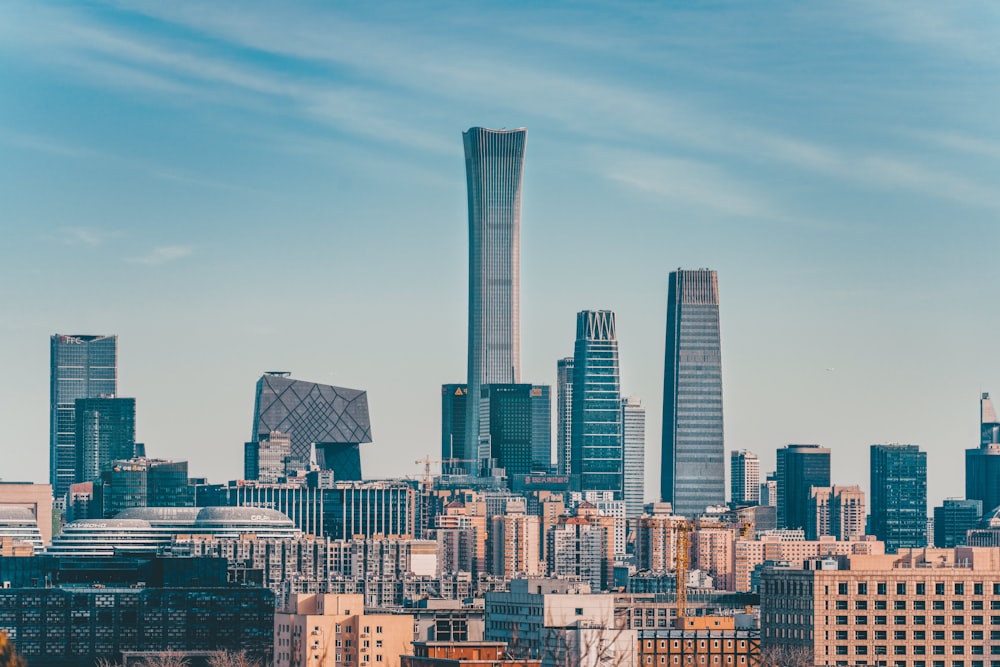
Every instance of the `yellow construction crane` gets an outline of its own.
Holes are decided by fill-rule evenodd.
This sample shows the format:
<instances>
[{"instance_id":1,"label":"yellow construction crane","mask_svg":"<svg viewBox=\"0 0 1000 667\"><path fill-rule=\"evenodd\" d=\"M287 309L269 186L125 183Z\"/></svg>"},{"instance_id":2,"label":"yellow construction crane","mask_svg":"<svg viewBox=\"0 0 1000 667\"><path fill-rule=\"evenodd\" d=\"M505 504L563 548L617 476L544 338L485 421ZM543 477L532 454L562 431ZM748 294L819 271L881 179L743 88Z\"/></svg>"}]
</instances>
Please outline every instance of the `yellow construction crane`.
<instances>
[{"instance_id":1,"label":"yellow construction crane","mask_svg":"<svg viewBox=\"0 0 1000 667\"><path fill-rule=\"evenodd\" d=\"M676 599L677 603L676 616L679 621L687 616L687 583L690 560L689 534L691 526L685 518L676 523L676 551L675 574L677 595Z\"/></svg>"},{"instance_id":2,"label":"yellow construction crane","mask_svg":"<svg viewBox=\"0 0 1000 667\"><path fill-rule=\"evenodd\" d=\"M426 458L415 461L416 464L423 464L425 469L424 476L424 483L425 487L429 487L431 482L431 464L434 463L438 464L453 463L459 462L461 459L448 458L450 459L431 459L430 454L425 457Z\"/></svg>"}]
</instances>

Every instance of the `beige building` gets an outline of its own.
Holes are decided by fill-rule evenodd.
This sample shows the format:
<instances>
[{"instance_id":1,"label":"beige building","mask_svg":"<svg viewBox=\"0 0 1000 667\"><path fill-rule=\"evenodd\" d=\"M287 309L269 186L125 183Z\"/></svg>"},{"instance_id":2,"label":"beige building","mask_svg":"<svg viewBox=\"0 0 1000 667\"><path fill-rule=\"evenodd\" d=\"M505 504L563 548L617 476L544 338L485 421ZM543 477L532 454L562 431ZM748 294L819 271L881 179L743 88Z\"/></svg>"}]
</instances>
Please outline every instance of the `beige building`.
<instances>
[{"instance_id":1,"label":"beige building","mask_svg":"<svg viewBox=\"0 0 1000 667\"><path fill-rule=\"evenodd\" d=\"M701 570L713 577L715 589L735 591L735 546L738 529L728 524L719 522L715 525L706 524L693 531L690 537L690 566L692 570Z\"/></svg>"},{"instance_id":2,"label":"beige building","mask_svg":"<svg viewBox=\"0 0 1000 667\"><path fill-rule=\"evenodd\" d=\"M414 635L414 617L410 615L365 614L362 595L342 594L295 594L290 596L286 606L275 614L274 637L274 667L399 667L401 655L411 655Z\"/></svg>"},{"instance_id":3,"label":"beige building","mask_svg":"<svg viewBox=\"0 0 1000 667\"><path fill-rule=\"evenodd\" d=\"M511 502L508 506L507 514L492 517L488 543L490 554L490 570L492 574L508 579L525 576L532 577L544 574L544 565L540 559L540 517L526 514L524 510L524 504Z\"/></svg>"},{"instance_id":4,"label":"beige building","mask_svg":"<svg viewBox=\"0 0 1000 667\"><path fill-rule=\"evenodd\" d=\"M53 503L52 486L48 484L38 484L23 482L0 482L0 506L28 508L34 516L43 542L46 546L51 544L53 532L53 522L52 517Z\"/></svg>"},{"instance_id":5,"label":"beige building","mask_svg":"<svg viewBox=\"0 0 1000 667\"><path fill-rule=\"evenodd\" d=\"M810 491L809 523L806 534L813 539L828 535L833 536L839 540L858 540L866 534L866 510L865 495L859 486L812 487Z\"/></svg>"},{"instance_id":6,"label":"beige building","mask_svg":"<svg viewBox=\"0 0 1000 667\"><path fill-rule=\"evenodd\" d=\"M827 665L865 665L907 667L995 667L1000 663L1000 588L1000 548L960 547L953 549L914 549L893 555L851 556L806 562L801 568L770 568L763 573L761 585L761 638L763 650L801 651L804 664Z\"/></svg>"},{"instance_id":7,"label":"beige building","mask_svg":"<svg viewBox=\"0 0 1000 667\"><path fill-rule=\"evenodd\" d=\"M751 576L755 568L767 561L786 561L796 567L806 560L826 556L851 555L874 555L885 554L885 544L872 536L866 536L859 540L839 541L830 535L815 540L789 539L787 535L776 534L762 536L756 540L739 540L734 544L735 570L735 590L741 592L749 592L751 588Z\"/></svg>"}]
</instances>

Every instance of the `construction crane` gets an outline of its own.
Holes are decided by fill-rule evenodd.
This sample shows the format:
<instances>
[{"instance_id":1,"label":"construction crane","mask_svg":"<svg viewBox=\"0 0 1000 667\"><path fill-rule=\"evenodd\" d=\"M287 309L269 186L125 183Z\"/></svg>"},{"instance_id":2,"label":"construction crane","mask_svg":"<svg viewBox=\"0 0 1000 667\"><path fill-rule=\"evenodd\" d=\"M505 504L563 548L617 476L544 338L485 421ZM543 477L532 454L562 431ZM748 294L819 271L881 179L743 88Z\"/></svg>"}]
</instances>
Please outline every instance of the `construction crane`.
<instances>
[{"instance_id":1,"label":"construction crane","mask_svg":"<svg viewBox=\"0 0 1000 667\"><path fill-rule=\"evenodd\" d=\"M687 583L690 560L689 534L691 526L687 519L681 519L676 525L676 550L675 573L677 595L676 600L677 605L676 617L680 622L687 616Z\"/></svg>"},{"instance_id":2,"label":"construction crane","mask_svg":"<svg viewBox=\"0 0 1000 667\"><path fill-rule=\"evenodd\" d=\"M418 460L414 463L424 465L424 480L423 480L425 487L430 487L431 479L431 464L434 463L439 464L452 463L456 463L462 460L453 458L443 459L431 459L430 455L428 455L423 459Z\"/></svg>"}]
</instances>

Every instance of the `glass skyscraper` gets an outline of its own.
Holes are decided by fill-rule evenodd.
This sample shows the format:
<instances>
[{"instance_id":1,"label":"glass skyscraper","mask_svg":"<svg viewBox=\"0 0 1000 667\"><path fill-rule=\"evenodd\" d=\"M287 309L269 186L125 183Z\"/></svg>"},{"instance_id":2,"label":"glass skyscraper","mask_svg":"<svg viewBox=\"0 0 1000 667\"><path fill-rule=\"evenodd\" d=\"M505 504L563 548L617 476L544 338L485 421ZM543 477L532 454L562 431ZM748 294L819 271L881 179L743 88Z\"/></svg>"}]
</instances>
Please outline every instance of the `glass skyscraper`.
<instances>
[{"instance_id":1,"label":"glass skyscraper","mask_svg":"<svg viewBox=\"0 0 1000 667\"><path fill-rule=\"evenodd\" d=\"M613 491L620 500L623 490L623 453L619 364L615 317L611 310L578 312L575 348L571 438L572 448L570 465L574 489L580 491Z\"/></svg>"},{"instance_id":2,"label":"glass skyscraper","mask_svg":"<svg viewBox=\"0 0 1000 667\"><path fill-rule=\"evenodd\" d=\"M719 301L717 275L714 270L700 269L671 271L669 278L664 383L661 473L661 499L672 503L674 513L687 516L703 513L706 507L725 504L725 479Z\"/></svg>"},{"instance_id":3,"label":"glass skyscraper","mask_svg":"<svg viewBox=\"0 0 1000 667\"><path fill-rule=\"evenodd\" d=\"M1000 423L988 393L983 393L980 402L980 425L981 439L979 448L966 449L966 498L981 501L984 516L1000 505Z\"/></svg>"},{"instance_id":4,"label":"glass skyscraper","mask_svg":"<svg viewBox=\"0 0 1000 667\"><path fill-rule=\"evenodd\" d=\"M60 503L78 477L76 445L77 441L76 400L82 398L114 397L117 392L117 336L81 335L66 335L54 334L50 340L50 479L55 500Z\"/></svg>"},{"instance_id":5,"label":"glass skyscraper","mask_svg":"<svg viewBox=\"0 0 1000 667\"><path fill-rule=\"evenodd\" d=\"M830 449L816 444L790 444L777 450L777 528L806 529L809 524L809 508L812 487L830 487Z\"/></svg>"},{"instance_id":6,"label":"glass skyscraper","mask_svg":"<svg viewBox=\"0 0 1000 667\"><path fill-rule=\"evenodd\" d=\"M548 471L551 443L551 419L549 386L522 384L485 384L481 386L480 411L480 441L482 445L480 456L480 467L484 472L495 466L504 469L508 477L529 475L544 465L544 472Z\"/></svg>"},{"instance_id":7,"label":"glass skyscraper","mask_svg":"<svg viewBox=\"0 0 1000 667\"><path fill-rule=\"evenodd\" d=\"M574 360L572 356L558 360L557 365L557 381L556 385L557 403L557 428L556 439L557 461L557 473L561 475L569 475L571 471L571 463L572 442L571 438L573 371Z\"/></svg>"},{"instance_id":8,"label":"glass skyscraper","mask_svg":"<svg viewBox=\"0 0 1000 667\"><path fill-rule=\"evenodd\" d=\"M623 499L625 503L625 516L629 518L643 515L644 489L645 421L645 410L638 397L628 397L621 400L622 409L623 465Z\"/></svg>"},{"instance_id":9,"label":"glass skyscraper","mask_svg":"<svg viewBox=\"0 0 1000 667\"><path fill-rule=\"evenodd\" d=\"M473 400L467 401L465 452L459 458L474 460L478 459L480 387L484 384L520 384L520 237L522 176L527 129L522 128L511 130L496 130L474 127L463 133L467 178L469 233L468 391Z\"/></svg>"},{"instance_id":10,"label":"glass skyscraper","mask_svg":"<svg viewBox=\"0 0 1000 667\"><path fill-rule=\"evenodd\" d=\"M135 398L82 398L75 401L76 430L77 482L92 482L98 479L103 472L110 468L111 462L117 459L129 459L136 455L135 448Z\"/></svg>"},{"instance_id":11,"label":"glass skyscraper","mask_svg":"<svg viewBox=\"0 0 1000 667\"><path fill-rule=\"evenodd\" d=\"M870 532L884 542L887 553L895 553L901 548L921 548L927 546L927 475L926 452L920 451L916 445L893 444L875 444L870 447L870 487L871 499Z\"/></svg>"},{"instance_id":12,"label":"glass skyscraper","mask_svg":"<svg viewBox=\"0 0 1000 667\"><path fill-rule=\"evenodd\" d=\"M468 397L468 385L454 383L442 385L442 439L441 448L442 474L476 474L476 462L462 460L465 456L466 419L468 415L467 401Z\"/></svg>"},{"instance_id":13,"label":"glass skyscraper","mask_svg":"<svg viewBox=\"0 0 1000 667\"><path fill-rule=\"evenodd\" d=\"M747 450L731 451L730 458L731 502L736 506L751 506L760 504L760 469L757 455Z\"/></svg>"}]
</instances>

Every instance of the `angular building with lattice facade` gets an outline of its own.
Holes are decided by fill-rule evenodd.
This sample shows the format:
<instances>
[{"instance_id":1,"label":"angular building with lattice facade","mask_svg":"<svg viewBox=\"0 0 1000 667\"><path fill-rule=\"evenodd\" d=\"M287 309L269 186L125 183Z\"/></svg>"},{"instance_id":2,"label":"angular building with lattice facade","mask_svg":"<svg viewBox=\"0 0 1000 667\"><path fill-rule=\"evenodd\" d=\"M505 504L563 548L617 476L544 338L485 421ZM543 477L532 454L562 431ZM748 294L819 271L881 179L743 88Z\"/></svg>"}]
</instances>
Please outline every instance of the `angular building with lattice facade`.
<instances>
[{"instance_id":1,"label":"angular building with lattice facade","mask_svg":"<svg viewBox=\"0 0 1000 667\"><path fill-rule=\"evenodd\" d=\"M351 389L292 379L285 373L267 373L257 382L252 440L256 442L277 430L290 436L290 458L309 462L314 446L317 465L323 470L334 470L337 480L358 480L362 479L359 444L371 442L371 428L366 391Z\"/></svg>"},{"instance_id":2,"label":"angular building with lattice facade","mask_svg":"<svg viewBox=\"0 0 1000 667\"><path fill-rule=\"evenodd\" d=\"M477 460L480 426L478 398L482 384L516 384L520 382L520 238L522 176L527 129L499 130L474 127L463 133L467 177L469 238L468 393L474 399L467 402L465 450L460 459Z\"/></svg>"},{"instance_id":3,"label":"angular building with lattice facade","mask_svg":"<svg viewBox=\"0 0 1000 667\"><path fill-rule=\"evenodd\" d=\"M661 500L671 502L675 513L689 517L704 512L706 507L725 504L725 480L719 299L717 275L714 270L678 270L670 273L668 297L664 384L661 473Z\"/></svg>"}]
</instances>

